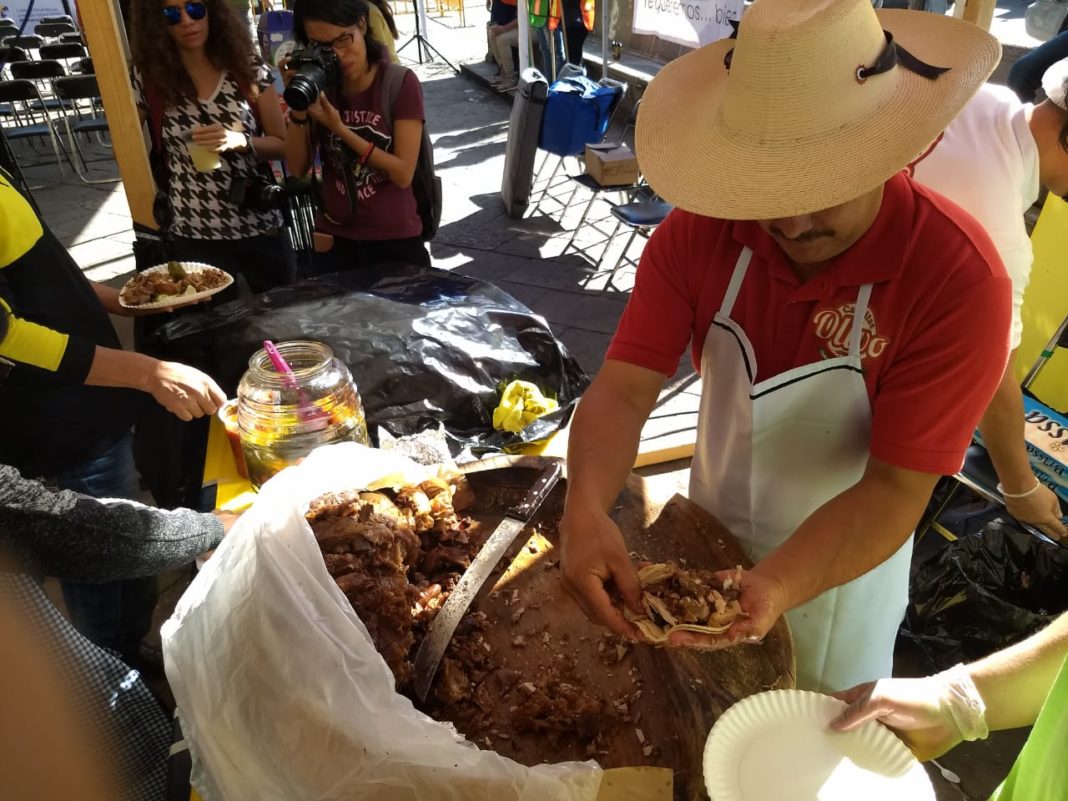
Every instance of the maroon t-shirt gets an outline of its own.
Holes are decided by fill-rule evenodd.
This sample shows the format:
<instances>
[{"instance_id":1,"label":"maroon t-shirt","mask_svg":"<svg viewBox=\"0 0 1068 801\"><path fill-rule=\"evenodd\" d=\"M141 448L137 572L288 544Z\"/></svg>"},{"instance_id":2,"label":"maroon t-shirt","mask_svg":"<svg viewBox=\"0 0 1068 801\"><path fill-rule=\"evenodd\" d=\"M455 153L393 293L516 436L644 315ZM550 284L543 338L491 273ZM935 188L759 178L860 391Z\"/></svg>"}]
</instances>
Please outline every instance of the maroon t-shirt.
<instances>
[{"instance_id":1,"label":"maroon t-shirt","mask_svg":"<svg viewBox=\"0 0 1068 801\"><path fill-rule=\"evenodd\" d=\"M411 186L402 188L393 183L385 171L359 165L359 159L332 132L322 132L320 143L320 154L323 168L322 207L317 226L321 230L344 238L360 240L381 240L402 239L421 236L422 226ZM378 148L390 152L394 150L393 131L383 113L385 99L381 90L385 64L380 64L372 84L366 91L350 94L333 93L329 99L338 109L342 120L349 129ZM425 120L422 90L416 75L409 70L403 80L392 114L393 120ZM344 173L347 164L352 176L349 185L356 193L354 208L350 205Z\"/></svg>"}]
</instances>

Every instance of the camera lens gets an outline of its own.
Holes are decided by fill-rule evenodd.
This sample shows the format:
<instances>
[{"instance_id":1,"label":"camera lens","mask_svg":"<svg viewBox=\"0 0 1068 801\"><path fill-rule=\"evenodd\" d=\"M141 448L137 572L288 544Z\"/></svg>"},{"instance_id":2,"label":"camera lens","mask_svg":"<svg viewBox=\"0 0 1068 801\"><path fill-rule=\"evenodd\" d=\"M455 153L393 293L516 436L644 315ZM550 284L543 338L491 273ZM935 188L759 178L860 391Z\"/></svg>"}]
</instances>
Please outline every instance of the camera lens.
<instances>
[{"instance_id":1,"label":"camera lens","mask_svg":"<svg viewBox=\"0 0 1068 801\"><path fill-rule=\"evenodd\" d=\"M299 112L304 111L316 100L326 80L326 72L320 67L313 64L306 64L301 67L285 89L283 96L288 107Z\"/></svg>"}]
</instances>

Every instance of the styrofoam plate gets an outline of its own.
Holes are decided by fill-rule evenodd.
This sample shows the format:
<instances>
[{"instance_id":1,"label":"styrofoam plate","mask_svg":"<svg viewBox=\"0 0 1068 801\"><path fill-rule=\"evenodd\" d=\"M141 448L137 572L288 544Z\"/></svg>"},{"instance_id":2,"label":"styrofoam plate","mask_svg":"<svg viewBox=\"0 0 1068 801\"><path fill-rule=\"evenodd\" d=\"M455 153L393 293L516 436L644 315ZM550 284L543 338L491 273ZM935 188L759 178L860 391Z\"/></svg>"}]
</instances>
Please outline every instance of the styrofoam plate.
<instances>
[{"instance_id":1,"label":"styrofoam plate","mask_svg":"<svg viewBox=\"0 0 1068 801\"><path fill-rule=\"evenodd\" d=\"M706 786L712 801L933 801L935 792L923 767L903 743L887 728L872 721L851 732L832 732L827 726L845 707L844 702L818 693L794 690L779 690L755 694L734 705L716 722L706 742L703 761Z\"/></svg>"},{"instance_id":2,"label":"styrofoam plate","mask_svg":"<svg viewBox=\"0 0 1068 801\"><path fill-rule=\"evenodd\" d=\"M226 277L226 282L222 285L212 289L155 302L144 304L134 305L126 303L120 289L119 304L125 308L140 310L160 309L188 304L211 297L232 285L234 280L230 274L220 270ZM209 269L219 269L203 263L181 261L179 263L187 273L194 273ZM147 269L141 272L146 274L159 273L167 273L167 264L162 264Z\"/></svg>"}]
</instances>

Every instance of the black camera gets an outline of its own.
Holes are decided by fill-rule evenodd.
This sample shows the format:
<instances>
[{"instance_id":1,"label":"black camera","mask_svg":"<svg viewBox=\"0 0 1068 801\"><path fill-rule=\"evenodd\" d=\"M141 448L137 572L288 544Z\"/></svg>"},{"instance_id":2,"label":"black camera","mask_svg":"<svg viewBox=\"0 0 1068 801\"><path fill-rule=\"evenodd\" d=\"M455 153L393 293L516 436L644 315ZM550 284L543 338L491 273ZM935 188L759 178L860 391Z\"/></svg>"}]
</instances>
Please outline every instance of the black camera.
<instances>
[{"instance_id":1,"label":"black camera","mask_svg":"<svg viewBox=\"0 0 1068 801\"><path fill-rule=\"evenodd\" d=\"M340 65L336 54L330 46L314 43L305 46L293 52L286 68L295 72L284 92L284 99L288 107L299 112L305 111L325 88L340 83Z\"/></svg>"},{"instance_id":2,"label":"black camera","mask_svg":"<svg viewBox=\"0 0 1068 801\"><path fill-rule=\"evenodd\" d=\"M286 207L290 192L284 187L263 177L257 176L238 177L232 180L229 191L228 199L231 204L243 210L262 211L280 210Z\"/></svg>"}]
</instances>

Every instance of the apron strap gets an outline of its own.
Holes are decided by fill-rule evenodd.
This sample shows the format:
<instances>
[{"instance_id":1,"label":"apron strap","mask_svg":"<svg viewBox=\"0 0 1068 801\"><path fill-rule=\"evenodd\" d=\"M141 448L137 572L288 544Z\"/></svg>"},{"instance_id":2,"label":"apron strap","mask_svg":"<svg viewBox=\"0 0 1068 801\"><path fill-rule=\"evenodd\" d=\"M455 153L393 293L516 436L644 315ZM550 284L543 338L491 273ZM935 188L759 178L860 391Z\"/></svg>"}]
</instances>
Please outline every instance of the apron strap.
<instances>
[{"instance_id":1,"label":"apron strap","mask_svg":"<svg viewBox=\"0 0 1068 801\"><path fill-rule=\"evenodd\" d=\"M872 289L872 284L864 284L860 289L855 303L852 327L849 344L849 357L860 357L860 348L866 314Z\"/></svg>"},{"instance_id":2,"label":"apron strap","mask_svg":"<svg viewBox=\"0 0 1068 801\"><path fill-rule=\"evenodd\" d=\"M743 281L753 254L750 248L744 246L735 265L733 273L718 313L725 317L729 317Z\"/></svg>"}]
</instances>

